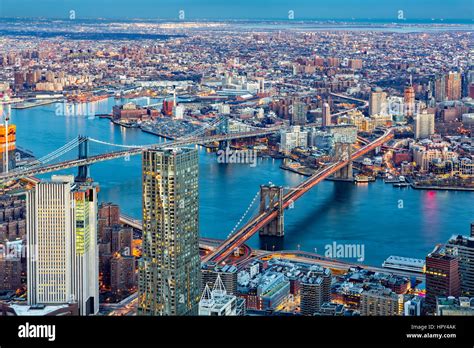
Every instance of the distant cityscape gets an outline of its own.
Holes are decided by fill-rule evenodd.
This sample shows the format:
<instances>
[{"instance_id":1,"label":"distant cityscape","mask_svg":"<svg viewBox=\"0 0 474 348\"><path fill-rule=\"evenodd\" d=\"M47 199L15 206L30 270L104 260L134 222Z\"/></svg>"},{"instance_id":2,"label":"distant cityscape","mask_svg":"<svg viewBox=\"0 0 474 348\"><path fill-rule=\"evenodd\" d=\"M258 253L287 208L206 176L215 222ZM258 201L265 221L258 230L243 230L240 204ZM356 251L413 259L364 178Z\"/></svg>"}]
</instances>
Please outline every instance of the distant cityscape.
<instances>
[{"instance_id":1,"label":"distant cityscape","mask_svg":"<svg viewBox=\"0 0 474 348\"><path fill-rule=\"evenodd\" d=\"M474 52L472 48L472 24L444 22L431 23L322 21L187 21L184 17L176 21L0 19L0 313L4 316L281 316L474 316Z\"/></svg>"}]
</instances>

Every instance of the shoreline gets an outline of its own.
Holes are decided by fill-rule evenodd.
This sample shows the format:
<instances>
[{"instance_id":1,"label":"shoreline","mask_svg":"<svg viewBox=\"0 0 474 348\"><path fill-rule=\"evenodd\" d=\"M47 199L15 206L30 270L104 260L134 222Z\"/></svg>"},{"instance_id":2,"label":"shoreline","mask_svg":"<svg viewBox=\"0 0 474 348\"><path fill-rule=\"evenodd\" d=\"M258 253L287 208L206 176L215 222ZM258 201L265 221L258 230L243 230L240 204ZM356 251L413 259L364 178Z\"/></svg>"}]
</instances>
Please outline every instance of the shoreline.
<instances>
[{"instance_id":1,"label":"shoreline","mask_svg":"<svg viewBox=\"0 0 474 348\"><path fill-rule=\"evenodd\" d=\"M23 102L17 103L11 106L12 109L22 110L31 108L43 106L48 105L59 102L60 100L55 99L53 100L38 101L32 102Z\"/></svg>"},{"instance_id":2,"label":"shoreline","mask_svg":"<svg viewBox=\"0 0 474 348\"><path fill-rule=\"evenodd\" d=\"M474 192L474 186L473 188L463 187L459 187L445 186L447 187L439 186L434 186L416 185L412 183L410 183L410 185L412 189L421 190L428 190L447 191L455 191L470 192Z\"/></svg>"}]
</instances>

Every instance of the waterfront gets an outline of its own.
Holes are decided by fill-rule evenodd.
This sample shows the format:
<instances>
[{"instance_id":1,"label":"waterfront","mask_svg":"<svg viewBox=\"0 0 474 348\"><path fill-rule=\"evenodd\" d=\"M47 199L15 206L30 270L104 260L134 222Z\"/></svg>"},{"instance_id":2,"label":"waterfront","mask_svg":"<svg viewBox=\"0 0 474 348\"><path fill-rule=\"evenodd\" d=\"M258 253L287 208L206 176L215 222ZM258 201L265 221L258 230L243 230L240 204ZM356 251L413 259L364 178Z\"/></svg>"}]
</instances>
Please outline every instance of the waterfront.
<instances>
[{"instance_id":1,"label":"waterfront","mask_svg":"<svg viewBox=\"0 0 474 348\"><path fill-rule=\"evenodd\" d=\"M295 204L295 208L287 211L285 217L285 248L313 251L324 254L324 245L334 243L365 244L365 263L378 266L390 255L408 256L422 258L438 243L445 242L453 233L467 234L470 222L474 220L473 195L469 192L430 191L406 189L396 189L379 181L366 185L324 181ZM281 161L267 158L260 159L256 168L243 164L218 164L215 154L210 154L205 148L200 148L200 228L202 237L225 238L240 218L259 189L259 185L270 182L285 186L293 186L303 180L303 176L280 169ZM17 125L17 145L33 151L38 158L58 148L80 134L112 143L125 144L149 144L162 141L155 136L136 129L129 129L113 125L109 120L79 116L57 116L55 104L28 109L12 111L12 122ZM122 159L95 164L91 169L91 175L101 185L100 200L118 203L125 214L140 218L141 204L140 157L132 157L129 161ZM94 113L110 113L112 105L117 101L112 98L95 103ZM249 245L259 247L258 237L253 237ZM95 143L91 148L92 154L97 147Z\"/></svg>"}]
</instances>

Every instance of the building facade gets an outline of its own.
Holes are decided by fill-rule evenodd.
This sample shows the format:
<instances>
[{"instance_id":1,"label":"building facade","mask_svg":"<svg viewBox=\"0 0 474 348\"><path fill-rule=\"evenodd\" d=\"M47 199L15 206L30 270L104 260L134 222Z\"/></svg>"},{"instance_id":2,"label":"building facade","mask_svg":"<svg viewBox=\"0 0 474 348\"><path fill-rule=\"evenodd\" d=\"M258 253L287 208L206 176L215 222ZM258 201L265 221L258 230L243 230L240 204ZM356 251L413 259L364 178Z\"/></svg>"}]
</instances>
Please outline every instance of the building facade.
<instances>
[{"instance_id":1,"label":"building facade","mask_svg":"<svg viewBox=\"0 0 474 348\"><path fill-rule=\"evenodd\" d=\"M470 237L458 235L459 236L452 236L446 245L447 253L458 258L461 283L461 292L463 296L467 296L474 297L474 237Z\"/></svg>"},{"instance_id":2,"label":"building facade","mask_svg":"<svg viewBox=\"0 0 474 348\"><path fill-rule=\"evenodd\" d=\"M427 310L432 312L436 306L436 301L437 297L455 296L456 297L460 296L461 291L460 286L459 263L458 259L448 254L442 248L438 247L426 257L426 304Z\"/></svg>"},{"instance_id":3,"label":"building facade","mask_svg":"<svg viewBox=\"0 0 474 348\"><path fill-rule=\"evenodd\" d=\"M361 315L366 316L396 316L401 314L403 310L403 295L398 295L390 290L385 288L386 289L374 289L362 292L361 296L360 307Z\"/></svg>"},{"instance_id":4,"label":"building facade","mask_svg":"<svg viewBox=\"0 0 474 348\"><path fill-rule=\"evenodd\" d=\"M301 308L301 313L304 315L313 315L320 310L322 304L331 300L330 294L331 280L331 273L329 269L320 267L312 267L310 271L301 279L300 284Z\"/></svg>"},{"instance_id":5,"label":"building facade","mask_svg":"<svg viewBox=\"0 0 474 348\"><path fill-rule=\"evenodd\" d=\"M428 138L435 133L435 115L431 113L427 113L425 109L424 111L419 114L415 116L415 139L421 139Z\"/></svg>"},{"instance_id":6,"label":"building facade","mask_svg":"<svg viewBox=\"0 0 474 348\"><path fill-rule=\"evenodd\" d=\"M196 149L180 149L146 150L143 155L143 256L139 264L139 292L138 315L197 315L200 296L200 268L198 218L198 154Z\"/></svg>"},{"instance_id":7,"label":"building facade","mask_svg":"<svg viewBox=\"0 0 474 348\"><path fill-rule=\"evenodd\" d=\"M97 187L90 183L76 183L73 176L53 176L51 182L40 182L27 194L27 277L28 301L29 305L44 304L61 304L77 302L80 315L98 314L99 302L97 228Z\"/></svg>"}]
</instances>

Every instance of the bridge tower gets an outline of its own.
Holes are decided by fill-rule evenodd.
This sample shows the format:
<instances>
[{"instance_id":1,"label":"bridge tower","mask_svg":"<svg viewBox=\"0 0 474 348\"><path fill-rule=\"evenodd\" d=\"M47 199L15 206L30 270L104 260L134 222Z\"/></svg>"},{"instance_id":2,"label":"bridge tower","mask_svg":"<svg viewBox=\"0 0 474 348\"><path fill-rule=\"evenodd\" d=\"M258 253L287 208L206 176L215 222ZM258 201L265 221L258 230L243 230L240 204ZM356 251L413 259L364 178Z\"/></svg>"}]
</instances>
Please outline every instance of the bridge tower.
<instances>
[{"instance_id":1,"label":"bridge tower","mask_svg":"<svg viewBox=\"0 0 474 348\"><path fill-rule=\"evenodd\" d=\"M80 135L78 138L79 142L78 151L78 159L87 159L88 157L88 138ZM78 174L76 177L76 181L84 182L87 180L88 174L88 165L78 166Z\"/></svg>"},{"instance_id":2,"label":"bridge tower","mask_svg":"<svg viewBox=\"0 0 474 348\"><path fill-rule=\"evenodd\" d=\"M260 236L283 237L284 235L284 221L283 198L284 194L283 187L279 186L269 185L260 185L260 213L271 210L275 209L279 210L278 211L277 217L259 231Z\"/></svg>"},{"instance_id":3,"label":"bridge tower","mask_svg":"<svg viewBox=\"0 0 474 348\"><path fill-rule=\"evenodd\" d=\"M222 122L221 122L217 128L217 133L222 135L229 134L229 118L227 117L225 117ZM225 140L219 142L219 150L224 150L228 147L230 146L229 141Z\"/></svg>"},{"instance_id":4,"label":"bridge tower","mask_svg":"<svg viewBox=\"0 0 474 348\"><path fill-rule=\"evenodd\" d=\"M336 142L334 148L334 161L344 161L350 159L352 155L352 144L344 142ZM351 160L348 165L338 171L334 175L335 179L353 181L353 166Z\"/></svg>"}]
</instances>

